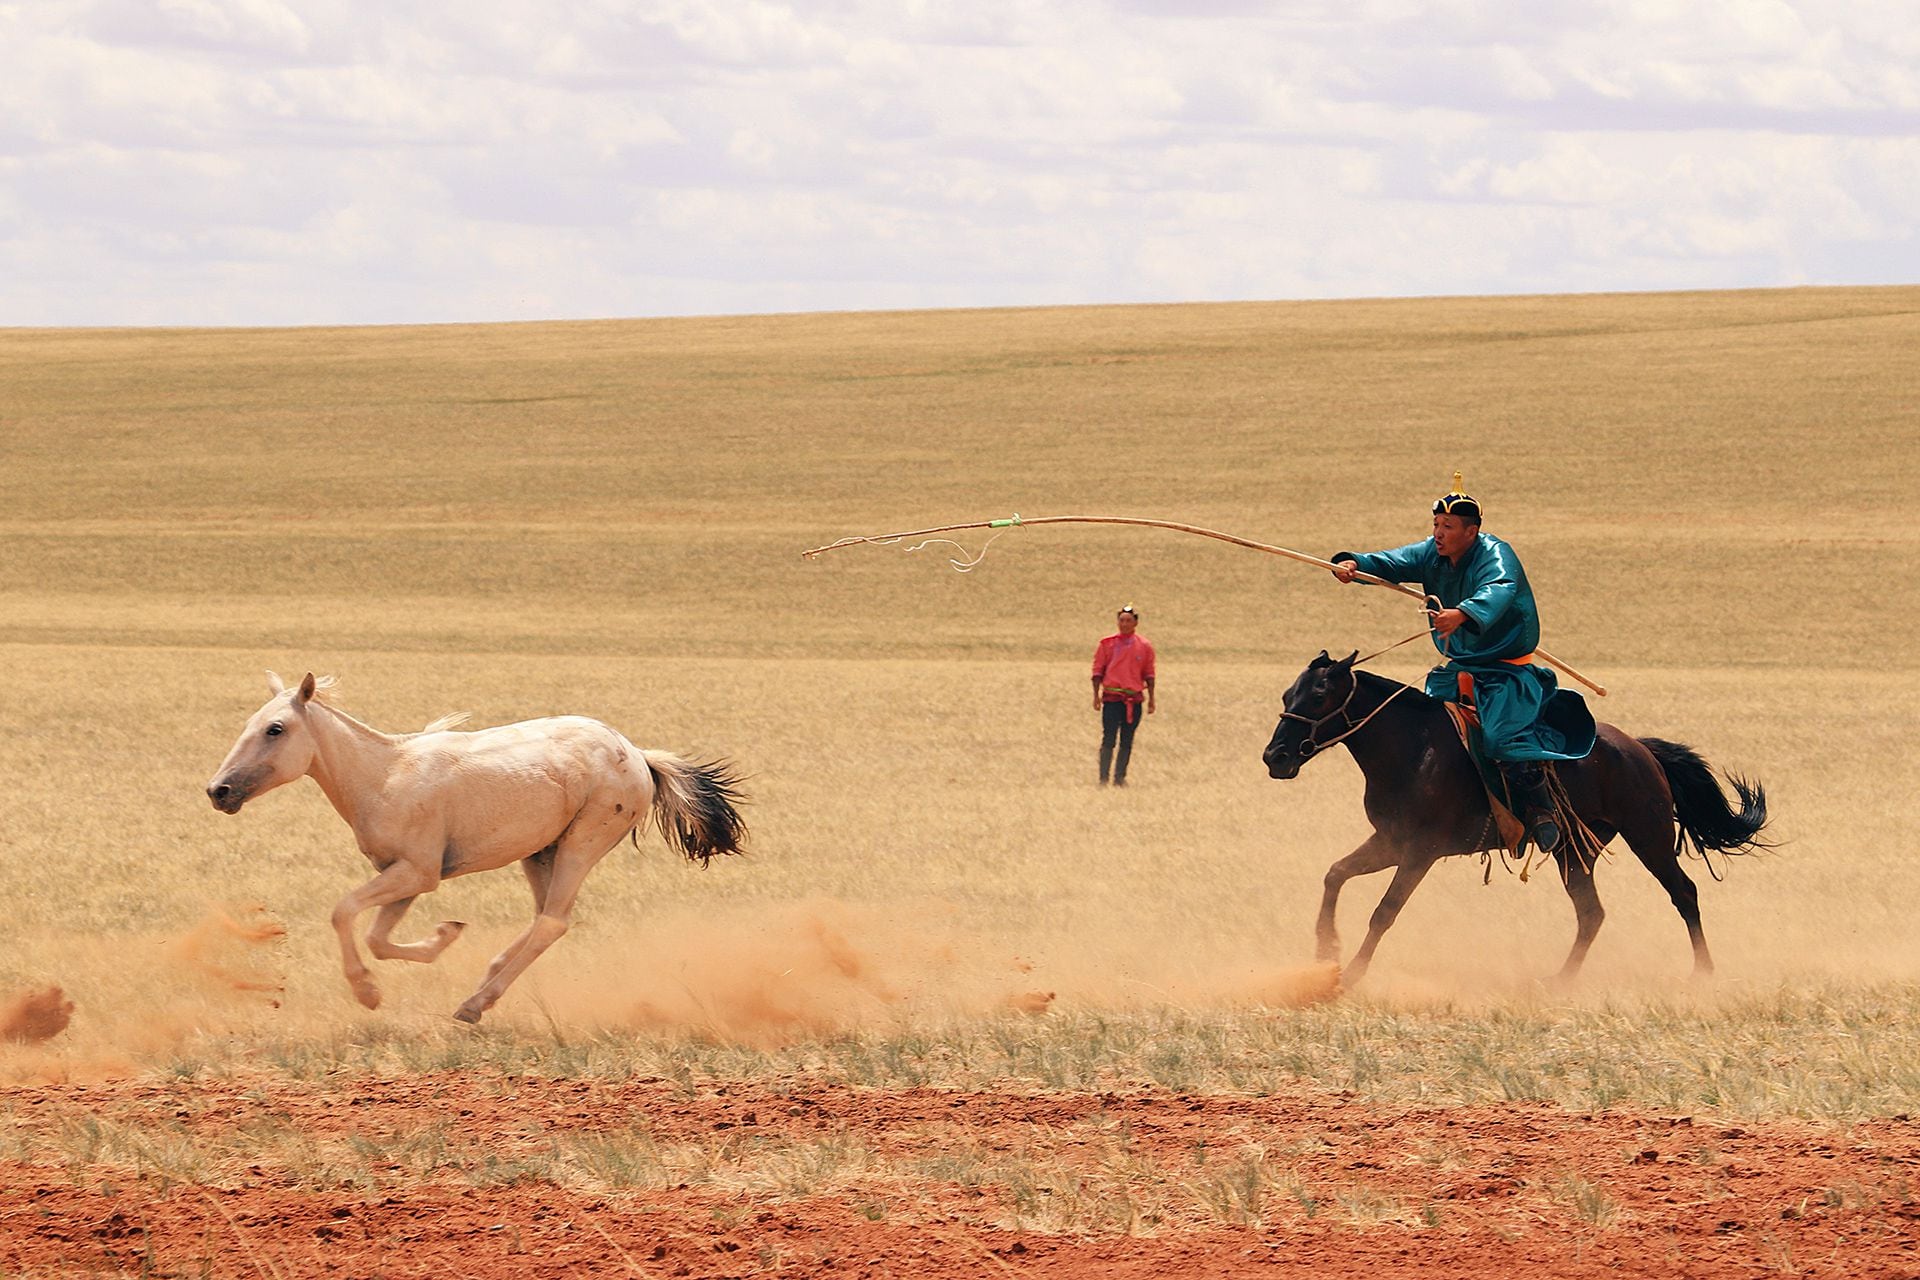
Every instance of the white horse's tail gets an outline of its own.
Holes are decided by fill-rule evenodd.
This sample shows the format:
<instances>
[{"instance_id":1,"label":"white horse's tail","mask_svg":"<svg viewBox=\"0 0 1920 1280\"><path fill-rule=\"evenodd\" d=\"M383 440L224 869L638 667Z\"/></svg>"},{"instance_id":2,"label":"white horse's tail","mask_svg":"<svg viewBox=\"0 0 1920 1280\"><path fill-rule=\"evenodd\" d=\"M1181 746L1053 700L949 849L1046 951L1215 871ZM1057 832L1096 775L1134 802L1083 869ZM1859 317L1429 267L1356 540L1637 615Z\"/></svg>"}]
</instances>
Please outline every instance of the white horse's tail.
<instances>
[{"instance_id":1,"label":"white horse's tail","mask_svg":"<svg viewBox=\"0 0 1920 1280\"><path fill-rule=\"evenodd\" d=\"M705 864L715 855L740 853L747 830L736 806L745 800L739 788L741 780L726 761L692 762L664 751L646 750L642 754L655 778L654 812L664 837L690 859Z\"/></svg>"}]
</instances>

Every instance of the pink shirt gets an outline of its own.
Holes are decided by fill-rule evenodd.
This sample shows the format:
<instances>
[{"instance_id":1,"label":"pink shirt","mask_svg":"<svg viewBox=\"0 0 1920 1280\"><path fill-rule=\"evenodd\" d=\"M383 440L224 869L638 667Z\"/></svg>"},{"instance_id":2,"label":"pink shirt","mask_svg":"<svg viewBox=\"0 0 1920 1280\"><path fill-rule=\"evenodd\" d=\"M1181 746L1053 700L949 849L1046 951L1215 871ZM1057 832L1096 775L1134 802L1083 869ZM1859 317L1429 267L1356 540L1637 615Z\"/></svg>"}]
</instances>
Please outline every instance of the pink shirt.
<instances>
[{"instance_id":1,"label":"pink shirt","mask_svg":"<svg viewBox=\"0 0 1920 1280\"><path fill-rule=\"evenodd\" d=\"M1124 695L1103 691L1103 701L1133 700L1143 696L1146 681L1155 676L1155 657L1152 645L1138 633L1128 636L1116 633L1100 640L1094 656L1091 675L1106 687L1117 687L1135 691L1134 699L1125 699Z\"/></svg>"}]
</instances>

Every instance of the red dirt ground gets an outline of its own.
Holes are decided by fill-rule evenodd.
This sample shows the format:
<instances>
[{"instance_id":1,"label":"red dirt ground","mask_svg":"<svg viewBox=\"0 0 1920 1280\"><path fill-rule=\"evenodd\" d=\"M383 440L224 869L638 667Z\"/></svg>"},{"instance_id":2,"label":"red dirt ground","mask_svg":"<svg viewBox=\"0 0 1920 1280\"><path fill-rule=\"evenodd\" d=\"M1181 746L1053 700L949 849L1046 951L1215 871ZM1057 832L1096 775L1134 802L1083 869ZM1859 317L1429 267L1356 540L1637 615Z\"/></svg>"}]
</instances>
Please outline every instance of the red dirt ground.
<instances>
[{"instance_id":1,"label":"red dirt ground","mask_svg":"<svg viewBox=\"0 0 1920 1280\"><path fill-rule=\"evenodd\" d=\"M681 1086L665 1081L515 1079L448 1074L303 1084L283 1078L8 1088L0 1096L14 1116L0 1148L27 1159L0 1160L0 1273L395 1277L646 1276L970 1277L999 1274L1139 1278L1250 1276L1382 1277L1407 1275L1920 1276L1920 1125L1903 1116L1838 1132L1795 1123L1733 1125L1645 1114L1574 1115L1542 1105L1391 1110L1324 1093L1254 1099L1139 1090L1097 1094L867 1090L802 1078ZM657 1190L592 1194L529 1177L480 1187L455 1167L428 1174L372 1156L365 1185L312 1189L281 1162L291 1133L321 1142L356 1137L374 1154L424 1129L444 1133L449 1146L511 1160L566 1138L646 1132L657 1145L754 1152L846 1139L868 1154L865 1174L782 1195L730 1189L720 1177ZM901 1175L952 1151L1013 1159L1082 1169L1092 1186L1122 1158L1147 1195L1156 1170L1190 1180L1261 1151L1308 1194L1269 1190L1257 1224L1233 1225L1176 1186L1146 1236L1095 1223L1069 1235L1021 1229L1006 1185ZM210 1187L163 1177L164 1159L84 1164L73 1134L92 1125L232 1152L264 1133L258 1164L237 1156ZM1338 1206L1358 1203L1398 1206L1384 1223Z\"/></svg>"}]
</instances>

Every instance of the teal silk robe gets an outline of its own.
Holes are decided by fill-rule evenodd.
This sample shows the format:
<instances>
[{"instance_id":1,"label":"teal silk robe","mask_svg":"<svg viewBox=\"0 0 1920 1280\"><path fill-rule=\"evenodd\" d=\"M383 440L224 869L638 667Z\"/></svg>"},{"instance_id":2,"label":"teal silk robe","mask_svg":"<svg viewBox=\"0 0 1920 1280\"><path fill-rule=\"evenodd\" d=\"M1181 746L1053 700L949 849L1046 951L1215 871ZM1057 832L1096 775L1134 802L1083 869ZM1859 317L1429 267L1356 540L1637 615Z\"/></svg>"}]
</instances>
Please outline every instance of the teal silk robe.
<instances>
[{"instance_id":1,"label":"teal silk robe","mask_svg":"<svg viewBox=\"0 0 1920 1280\"><path fill-rule=\"evenodd\" d=\"M1434 643L1447 662L1428 673L1427 694L1445 701L1459 700L1458 673L1471 673L1487 753L1492 759L1516 761L1578 759L1590 753L1596 736L1593 718L1579 694L1558 688L1554 670L1541 664L1517 665L1504 661L1533 654L1541 634L1537 609L1525 571L1510 545L1483 532L1457 565L1440 556L1432 538L1395 549L1371 553L1335 552L1333 561L1353 559L1360 571L1396 583L1417 583L1444 608L1458 608L1468 620L1448 638L1433 632Z\"/></svg>"}]
</instances>

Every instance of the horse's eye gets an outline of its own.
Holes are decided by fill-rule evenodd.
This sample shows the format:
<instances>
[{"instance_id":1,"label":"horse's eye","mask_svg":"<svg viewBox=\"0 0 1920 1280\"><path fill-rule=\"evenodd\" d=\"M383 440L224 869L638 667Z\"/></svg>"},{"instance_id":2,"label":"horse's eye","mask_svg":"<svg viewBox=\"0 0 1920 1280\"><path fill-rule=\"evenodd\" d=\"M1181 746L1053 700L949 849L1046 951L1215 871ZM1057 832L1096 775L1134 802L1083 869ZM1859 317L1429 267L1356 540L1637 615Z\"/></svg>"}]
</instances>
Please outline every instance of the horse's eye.
<instances>
[{"instance_id":1,"label":"horse's eye","mask_svg":"<svg viewBox=\"0 0 1920 1280\"><path fill-rule=\"evenodd\" d=\"M276 722L267 727L266 736L280 736L283 732L283 724Z\"/></svg>"}]
</instances>

